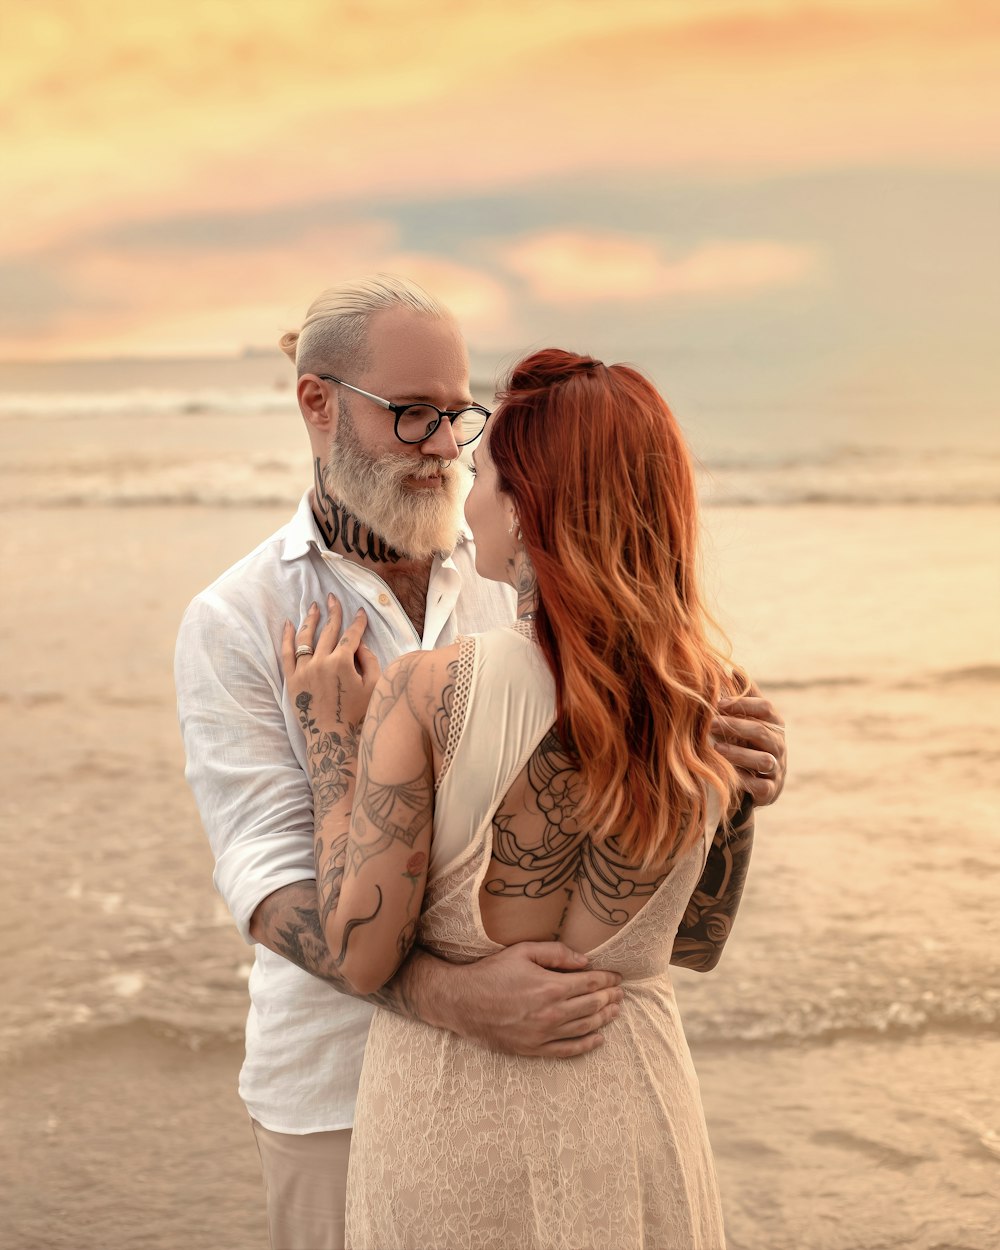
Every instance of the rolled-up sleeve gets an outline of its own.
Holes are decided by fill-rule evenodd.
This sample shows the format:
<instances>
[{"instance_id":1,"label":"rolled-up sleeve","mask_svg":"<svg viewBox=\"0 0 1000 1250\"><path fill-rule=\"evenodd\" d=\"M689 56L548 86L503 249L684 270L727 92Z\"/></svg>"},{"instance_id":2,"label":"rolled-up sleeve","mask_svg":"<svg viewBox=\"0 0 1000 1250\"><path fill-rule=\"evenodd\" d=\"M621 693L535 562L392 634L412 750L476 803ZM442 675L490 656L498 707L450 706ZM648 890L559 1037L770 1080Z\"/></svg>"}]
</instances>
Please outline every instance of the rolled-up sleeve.
<instances>
[{"instance_id":1,"label":"rolled-up sleeve","mask_svg":"<svg viewBox=\"0 0 1000 1250\"><path fill-rule=\"evenodd\" d=\"M246 942L253 943L248 927L255 909L267 895L288 884L314 877L312 796L308 781L292 746L283 707L281 675L265 622L245 618L229 604L207 592L192 602L182 621L174 659L179 718L186 754L185 776L194 794L215 860L214 882Z\"/></svg>"}]
</instances>

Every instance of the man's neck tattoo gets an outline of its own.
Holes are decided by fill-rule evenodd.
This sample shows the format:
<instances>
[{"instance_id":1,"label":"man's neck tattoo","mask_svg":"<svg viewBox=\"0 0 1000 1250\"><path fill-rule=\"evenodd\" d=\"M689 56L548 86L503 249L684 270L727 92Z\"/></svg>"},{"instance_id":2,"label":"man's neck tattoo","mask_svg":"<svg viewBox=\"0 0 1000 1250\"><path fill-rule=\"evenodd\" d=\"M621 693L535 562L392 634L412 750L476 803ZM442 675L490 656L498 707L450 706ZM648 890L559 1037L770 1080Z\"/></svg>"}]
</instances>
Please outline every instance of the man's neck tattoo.
<instances>
[{"instance_id":1,"label":"man's neck tattoo","mask_svg":"<svg viewBox=\"0 0 1000 1250\"><path fill-rule=\"evenodd\" d=\"M313 511L314 517L328 547L333 550L338 543L347 554L356 554L361 558L374 563L397 564L403 557L359 520L342 504L329 494L324 483L321 462L317 456L314 461L314 490Z\"/></svg>"}]
</instances>

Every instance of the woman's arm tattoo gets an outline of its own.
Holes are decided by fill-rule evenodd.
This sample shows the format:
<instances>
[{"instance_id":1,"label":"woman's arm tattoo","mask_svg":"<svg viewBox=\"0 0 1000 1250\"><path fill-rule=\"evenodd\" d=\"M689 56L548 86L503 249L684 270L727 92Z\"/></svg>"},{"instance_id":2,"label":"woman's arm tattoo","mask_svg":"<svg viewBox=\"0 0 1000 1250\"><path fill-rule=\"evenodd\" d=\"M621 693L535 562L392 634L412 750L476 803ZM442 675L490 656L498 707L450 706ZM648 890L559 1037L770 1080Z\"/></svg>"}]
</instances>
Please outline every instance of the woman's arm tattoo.
<instances>
[{"instance_id":1,"label":"woman's arm tattoo","mask_svg":"<svg viewBox=\"0 0 1000 1250\"><path fill-rule=\"evenodd\" d=\"M423 1019L413 992L422 972L414 966L414 961L432 960L431 956L419 950L382 989L372 994L358 995L341 975L327 943L317 901L316 882L304 880L280 888L261 903L255 913L252 928L254 939L312 975L322 980L339 992L412 1019Z\"/></svg>"}]
</instances>

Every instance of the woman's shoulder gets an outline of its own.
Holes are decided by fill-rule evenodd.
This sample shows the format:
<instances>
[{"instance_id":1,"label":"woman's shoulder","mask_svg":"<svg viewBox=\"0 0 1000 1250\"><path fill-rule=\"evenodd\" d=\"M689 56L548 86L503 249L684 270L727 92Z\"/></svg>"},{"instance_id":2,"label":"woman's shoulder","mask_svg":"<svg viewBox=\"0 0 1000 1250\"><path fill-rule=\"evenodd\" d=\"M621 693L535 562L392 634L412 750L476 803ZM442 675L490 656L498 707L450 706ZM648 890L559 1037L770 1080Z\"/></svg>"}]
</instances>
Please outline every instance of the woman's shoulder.
<instances>
[{"instance_id":1,"label":"woman's shoulder","mask_svg":"<svg viewBox=\"0 0 1000 1250\"><path fill-rule=\"evenodd\" d=\"M414 711L418 713L440 704L449 687L453 687L456 680L463 651L463 638L437 649L412 651L396 658L383 671L381 680L394 688L405 687ZM421 720L426 719L425 715L419 715Z\"/></svg>"}]
</instances>

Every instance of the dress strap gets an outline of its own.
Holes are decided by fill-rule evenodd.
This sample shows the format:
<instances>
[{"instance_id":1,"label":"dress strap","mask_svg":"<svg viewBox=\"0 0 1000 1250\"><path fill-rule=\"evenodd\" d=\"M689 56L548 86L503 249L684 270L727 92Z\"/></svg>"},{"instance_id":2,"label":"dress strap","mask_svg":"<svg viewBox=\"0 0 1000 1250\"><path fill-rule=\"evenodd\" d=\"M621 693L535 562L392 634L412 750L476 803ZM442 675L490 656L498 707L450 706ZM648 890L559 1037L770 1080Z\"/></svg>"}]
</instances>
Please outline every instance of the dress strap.
<instances>
[{"instance_id":1,"label":"dress strap","mask_svg":"<svg viewBox=\"0 0 1000 1250\"><path fill-rule=\"evenodd\" d=\"M429 871L435 877L478 840L495 807L555 718L555 689L551 673L536 645L523 632L502 628L460 640L459 673L442 766L436 783L435 812Z\"/></svg>"},{"instance_id":2,"label":"dress strap","mask_svg":"<svg viewBox=\"0 0 1000 1250\"><path fill-rule=\"evenodd\" d=\"M450 711L448 732L440 769L434 785L435 794L439 789L451 765L464 728L473 675L475 670L476 638L467 635L458 637L459 651L456 679Z\"/></svg>"}]
</instances>

